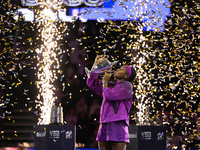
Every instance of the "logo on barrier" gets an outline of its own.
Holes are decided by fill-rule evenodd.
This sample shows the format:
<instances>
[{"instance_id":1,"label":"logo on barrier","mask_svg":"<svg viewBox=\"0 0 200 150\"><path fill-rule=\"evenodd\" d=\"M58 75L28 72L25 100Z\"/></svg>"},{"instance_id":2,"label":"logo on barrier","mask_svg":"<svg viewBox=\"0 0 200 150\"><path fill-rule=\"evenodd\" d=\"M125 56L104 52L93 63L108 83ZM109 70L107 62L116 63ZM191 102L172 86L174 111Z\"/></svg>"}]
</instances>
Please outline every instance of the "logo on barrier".
<instances>
[{"instance_id":1,"label":"logo on barrier","mask_svg":"<svg viewBox=\"0 0 200 150\"><path fill-rule=\"evenodd\" d=\"M66 131L66 139L71 139L72 137L72 131Z\"/></svg>"},{"instance_id":2,"label":"logo on barrier","mask_svg":"<svg viewBox=\"0 0 200 150\"><path fill-rule=\"evenodd\" d=\"M51 138L58 139L60 137L60 133L59 130L51 130L49 131L50 137Z\"/></svg>"},{"instance_id":3,"label":"logo on barrier","mask_svg":"<svg viewBox=\"0 0 200 150\"><path fill-rule=\"evenodd\" d=\"M149 131L145 132L141 132L141 137L142 135L141 139L146 140L151 140L151 132Z\"/></svg>"},{"instance_id":4,"label":"logo on barrier","mask_svg":"<svg viewBox=\"0 0 200 150\"><path fill-rule=\"evenodd\" d=\"M40 137L38 138L45 137L46 136L46 132L36 132L36 137Z\"/></svg>"},{"instance_id":5,"label":"logo on barrier","mask_svg":"<svg viewBox=\"0 0 200 150\"><path fill-rule=\"evenodd\" d=\"M163 132L159 132L158 134L157 132L157 140L163 140L164 138L164 133Z\"/></svg>"},{"instance_id":6,"label":"logo on barrier","mask_svg":"<svg viewBox=\"0 0 200 150\"><path fill-rule=\"evenodd\" d=\"M129 138L137 138L137 133L131 133L133 134L129 134Z\"/></svg>"}]
</instances>

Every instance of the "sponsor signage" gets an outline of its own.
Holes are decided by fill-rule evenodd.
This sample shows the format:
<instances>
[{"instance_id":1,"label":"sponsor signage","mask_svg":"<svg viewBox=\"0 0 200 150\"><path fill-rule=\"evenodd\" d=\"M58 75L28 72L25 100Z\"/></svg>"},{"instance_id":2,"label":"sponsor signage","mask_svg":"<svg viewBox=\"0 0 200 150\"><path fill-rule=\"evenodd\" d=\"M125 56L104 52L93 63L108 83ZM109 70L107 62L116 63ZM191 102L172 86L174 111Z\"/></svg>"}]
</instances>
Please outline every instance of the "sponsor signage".
<instances>
[{"instance_id":1,"label":"sponsor signage","mask_svg":"<svg viewBox=\"0 0 200 150\"><path fill-rule=\"evenodd\" d=\"M74 125L63 125L55 124L51 124L49 125L37 125L35 128L35 150L71 150L75 150L76 136L76 129Z\"/></svg>"},{"instance_id":2,"label":"sponsor signage","mask_svg":"<svg viewBox=\"0 0 200 150\"><path fill-rule=\"evenodd\" d=\"M130 143L127 144L127 150L166 150L166 127L164 126L140 126L130 125L129 128L129 135Z\"/></svg>"},{"instance_id":3,"label":"sponsor signage","mask_svg":"<svg viewBox=\"0 0 200 150\"><path fill-rule=\"evenodd\" d=\"M41 138L46 137L46 132L36 132L36 136L37 138Z\"/></svg>"},{"instance_id":4,"label":"sponsor signage","mask_svg":"<svg viewBox=\"0 0 200 150\"><path fill-rule=\"evenodd\" d=\"M73 132L71 131L66 131L66 139L72 139Z\"/></svg>"},{"instance_id":5,"label":"sponsor signage","mask_svg":"<svg viewBox=\"0 0 200 150\"><path fill-rule=\"evenodd\" d=\"M49 138L58 139L60 138L60 131L58 130L50 130L49 133L50 137L49 135Z\"/></svg>"},{"instance_id":6,"label":"sponsor signage","mask_svg":"<svg viewBox=\"0 0 200 150\"><path fill-rule=\"evenodd\" d=\"M145 131L147 132L141 132L141 139L144 140L151 140L151 135L152 135L150 131Z\"/></svg>"},{"instance_id":7,"label":"sponsor signage","mask_svg":"<svg viewBox=\"0 0 200 150\"><path fill-rule=\"evenodd\" d=\"M164 133L162 132L158 132L157 135L157 140L164 140Z\"/></svg>"}]
</instances>

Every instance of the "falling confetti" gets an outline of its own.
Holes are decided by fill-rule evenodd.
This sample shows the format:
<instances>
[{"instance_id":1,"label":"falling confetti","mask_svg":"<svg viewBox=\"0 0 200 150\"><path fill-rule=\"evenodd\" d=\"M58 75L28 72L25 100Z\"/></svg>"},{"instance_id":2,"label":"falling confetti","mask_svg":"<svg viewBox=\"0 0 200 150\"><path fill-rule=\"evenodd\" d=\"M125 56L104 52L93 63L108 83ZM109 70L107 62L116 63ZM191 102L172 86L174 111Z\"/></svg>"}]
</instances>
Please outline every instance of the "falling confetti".
<instances>
[{"instance_id":1,"label":"falling confetti","mask_svg":"<svg viewBox=\"0 0 200 150\"><path fill-rule=\"evenodd\" d=\"M186 1L172 1L171 4L158 1L162 7L157 7L156 1L151 1L147 6L147 1L143 0L134 0L130 2L122 1L110 7L113 9L120 6L121 14L111 11L106 11L104 7L100 11L92 12L87 6L84 11L79 14L72 19L82 18L86 15L93 17L97 16L102 13L106 14L110 18L113 16L126 17L129 21L123 21L100 19L98 24L100 33L92 34L85 25L76 30L82 33L82 37L77 39L86 51L86 59L91 59L92 55L105 53L112 56L116 59L120 60L121 64L131 64L137 71L137 75L134 86L134 100L138 109L136 122L140 125L150 124L167 125L167 136L173 136L177 135L184 136L192 135L195 137L199 136L196 129L199 125L200 104L199 100L200 92L200 67L200 55L199 38L200 34L199 21L199 17L200 6L198 0ZM0 101L0 107L8 111L0 117L4 118L12 112L8 108L18 104L18 100L12 101L15 94L13 90L23 85L24 78L28 76L22 72L29 66L37 70L37 79L27 82L31 85L36 84L39 92L38 99L34 101L39 111L35 111L35 114L41 117L39 121L40 124L45 124L49 122L48 116L49 110L56 98L54 96L54 83L59 77L63 82L64 77L60 68L62 63L66 65L70 64L69 60L61 62L64 56L70 57L73 50L69 50L63 51L61 47L64 42L63 35L68 35L69 29L66 24L52 18L45 14L41 15L39 9L35 12L39 22L38 23L32 22L31 23L23 22L24 18L19 14L14 13L19 8L18 4L11 4L10 1L1 1L1 11L2 9L0 28L1 32L0 71L0 86L1 90ZM38 6L48 12L50 7L55 10L60 8L62 4L61 0L48 2ZM72 85L69 82L62 85L62 91L72 99L74 93L67 91ZM162 15L163 7L167 8L171 8L171 14L163 20ZM29 102L33 101L29 98L30 90L25 88L21 91ZM148 17L151 21L145 23L145 17ZM187 145L190 141L189 139L182 142ZM142 6L149 7L145 10L140 10ZM80 92L88 92L88 89L81 89ZM31 36L31 32L37 33L35 37ZM133 3L139 7L131 8ZM133 15L128 15L127 11L131 11ZM54 15L57 11L50 11ZM19 20L15 20L16 14ZM26 44L28 48L23 50ZM137 18L135 21L129 19ZM143 31L146 26L147 30ZM37 66L33 64L37 62ZM95 96L91 93L91 97ZM31 110L31 107L26 107Z\"/></svg>"}]
</instances>

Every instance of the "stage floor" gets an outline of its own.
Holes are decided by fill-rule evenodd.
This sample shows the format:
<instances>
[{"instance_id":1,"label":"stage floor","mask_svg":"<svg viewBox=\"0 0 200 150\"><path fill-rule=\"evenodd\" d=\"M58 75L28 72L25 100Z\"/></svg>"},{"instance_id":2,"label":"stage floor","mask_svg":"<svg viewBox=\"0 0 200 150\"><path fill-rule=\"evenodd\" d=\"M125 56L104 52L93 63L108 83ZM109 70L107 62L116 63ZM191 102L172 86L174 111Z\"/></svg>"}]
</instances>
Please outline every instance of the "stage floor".
<instances>
[{"instance_id":1,"label":"stage floor","mask_svg":"<svg viewBox=\"0 0 200 150\"><path fill-rule=\"evenodd\" d=\"M4 148L0 148L0 150L35 150L35 148L24 148L10 147L6 147ZM76 150L100 150L97 148L76 148ZM190 149L191 150L199 150L197 149ZM165 149L168 150L172 150L170 149ZM178 150L182 150L180 149L175 149ZM185 149L185 150L189 150L189 149Z\"/></svg>"}]
</instances>

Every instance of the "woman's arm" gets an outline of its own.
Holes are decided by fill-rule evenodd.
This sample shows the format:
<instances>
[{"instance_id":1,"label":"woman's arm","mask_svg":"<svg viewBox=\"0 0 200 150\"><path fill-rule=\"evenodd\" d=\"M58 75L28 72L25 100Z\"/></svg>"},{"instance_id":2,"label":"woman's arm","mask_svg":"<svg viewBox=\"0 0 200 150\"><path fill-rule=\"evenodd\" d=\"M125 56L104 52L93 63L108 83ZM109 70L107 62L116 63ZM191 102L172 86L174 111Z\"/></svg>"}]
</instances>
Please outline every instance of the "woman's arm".
<instances>
[{"instance_id":1,"label":"woman's arm","mask_svg":"<svg viewBox=\"0 0 200 150\"><path fill-rule=\"evenodd\" d=\"M116 86L112 88L106 87L103 88L103 93L102 91L103 98L104 96L106 100L113 101L118 101L127 99L132 97L132 84L128 82L124 83L120 83L116 85Z\"/></svg>"},{"instance_id":2,"label":"woman's arm","mask_svg":"<svg viewBox=\"0 0 200 150\"><path fill-rule=\"evenodd\" d=\"M98 79L98 75L93 73L90 73L90 78L87 78L87 84L89 88L102 97L102 81Z\"/></svg>"}]
</instances>

